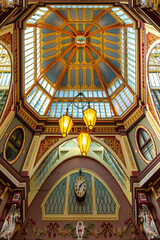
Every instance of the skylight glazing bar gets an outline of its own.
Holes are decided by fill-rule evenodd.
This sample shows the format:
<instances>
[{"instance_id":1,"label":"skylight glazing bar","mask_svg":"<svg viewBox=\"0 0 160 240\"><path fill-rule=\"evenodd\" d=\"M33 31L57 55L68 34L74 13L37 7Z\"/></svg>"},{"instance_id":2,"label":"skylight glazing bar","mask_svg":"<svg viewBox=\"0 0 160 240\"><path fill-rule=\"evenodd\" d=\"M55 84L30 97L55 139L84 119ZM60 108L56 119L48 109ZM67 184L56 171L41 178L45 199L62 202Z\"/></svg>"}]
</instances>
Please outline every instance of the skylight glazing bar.
<instances>
[{"instance_id":1,"label":"skylight glazing bar","mask_svg":"<svg viewBox=\"0 0 160 240\"><path fill-rule=\"evenodd\" d=\"M37 86L36 88L35 86L27 97L27 102L30 103L34 97L34 96L38 90Z\"/></svg>"},{"instance_id":2,"label":"skylight glazing bar","mask_svg":"<svg viewBox=\"0 0 160 240\"><path fill-rule=\"evenodd\" d=\"M40 46L41 48L40 43L40 29L38 28L36 28L36 54L37 58L36 56L37 60L36 58L37 62L37 74L36 72L37 78L40 74Z\"/></svg>"},{"instance_id":3,"label":"skylight glazing bar","mask_svg":"<svg viewBox=\"0 0 160 240\"><path fill-rule=\"evenodd\" d=\"M24 32L24 36L25 40L24 43L24 66L25 72L24 76L25 80L25 92L27 91L34 81L35 75L35 70L34 55L35 51L33 41L34 43L35 33L34 28L27 28ZM28 46L29 46L30 44L31 48L25 47Z\"/></svg>"},{"instance_id":4,"label":"skylight glazing bar","mask_svg":"<svg viewBox=\"0 0 160 240\"><path fill-rule=\"evenodd\" d=\"M136 47L134 43L135 41L135 30L133 28L129 28L128 26L127 30L127 34L126 32L127 36L127 67L128 65L127 72L127 82L134 92L135 92L135 87L136 89L135 82L136 84L136 56L135 58L136 54ZM135 64L132 64L131 66L130 62L131 64L133 61ZM132 81L131 79L132 77Z\"/></svg>"},{"instance_id":5,"label":"skylight glazing bar","mask_svg":"<svg viewBox=\"0 0 160 240\"><path fill-rule=\"evenodd\" d=\"M122 114L122 110L118 103L118 102L115 97L112 101L113 104L119 116L120 115Z\"/></svg>"}]
</instances>

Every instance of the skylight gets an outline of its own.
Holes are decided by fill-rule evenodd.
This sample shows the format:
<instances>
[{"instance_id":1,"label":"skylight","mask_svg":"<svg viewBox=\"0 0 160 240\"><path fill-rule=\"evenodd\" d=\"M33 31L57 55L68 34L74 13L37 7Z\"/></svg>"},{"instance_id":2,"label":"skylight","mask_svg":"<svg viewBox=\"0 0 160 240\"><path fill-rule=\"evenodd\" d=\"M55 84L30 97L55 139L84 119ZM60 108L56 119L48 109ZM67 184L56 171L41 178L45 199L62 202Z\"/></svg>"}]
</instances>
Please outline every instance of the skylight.
<instances>
[{"instance_id":1,"label":"skylight","mask_svg":"<svg viewBox=\"0 0 160 240\"><path fill-rule=\"evenodd\" d=\"M160 44L158 44L151 52L149 59L149 81L152 93L153 98L156 106L160 114Z\"/></svg>"},{"instance_id":2,"label":"skylight","mask_svg":"<svg viewBox=\"0 0 160 240\"><path fill-rule=\"evenodd\" d=\"M133 28L133 22L125 12L119 7L114 7L111 5L69 5L47 5L44 7L40 7L27 19L26 26L24 33L24 49L25 91L27 103L41 116L45 115L51 118L58 118L64 113L64 109L80 90L90 101L92 106L97 112L97 117L101 119L108 118L123 114L130 107L134 101L134 95L136 92L136 46L135 42L136 36L136 32ZM71 112L74 118L81 118L83 114L72 106Z\"/></svg>"},{"instance_id":3,"label":"skylight","mask_svg":"<svg viewBox=\"0 0 160 240\"><path fill-rule=\"evenodd\" d=\"M0 46L0 114L2 110L6 101L8 95L11 79L11 64L10 57L6 49L1 45Z\"/></svg>"}]
</instances>

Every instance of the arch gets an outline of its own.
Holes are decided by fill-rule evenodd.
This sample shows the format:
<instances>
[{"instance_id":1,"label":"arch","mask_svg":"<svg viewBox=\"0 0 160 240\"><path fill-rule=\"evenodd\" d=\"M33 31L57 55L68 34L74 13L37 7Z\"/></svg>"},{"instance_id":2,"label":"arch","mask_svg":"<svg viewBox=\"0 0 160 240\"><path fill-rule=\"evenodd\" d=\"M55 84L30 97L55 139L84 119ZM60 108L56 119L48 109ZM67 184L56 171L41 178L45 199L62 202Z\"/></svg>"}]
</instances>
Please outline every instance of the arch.
<instances>
[{"instance_id":1,"label":"arch","mask_svg":"<svg viewBox=\"0 0 160 240\"><path fill-rule=\"evenodd\" d=\"M83 204L77 201L73 191L74 191L72 185L74 185L75 178L79 175L78 170L79 169L75 169L70 171L65 174L57 181L55 183L46 195L41 205L42 215L42 220L77 220L77 218L84 220L119 220L119 212L120 206L118 201L110 188L104 180L98 175L91 170L83 169L82 174L86 179L88 188L88 192L85 197L86 199L83 200ZM97 194L94 193L98 190L99 187L99 191L103 191L104 196L106 199L102 203L96 199ZM63 199L63 206L58 207L56 199L59 198L59 194ZM69 200L71 197L73 202L75 198L74 206L75 204L80 208L79 210L75 208L71 209L70 208L71 201ZM88 208L88 204L93 206L90 206L88 214L87 215L85 210L83 215L83 208ZM99 209L99 205L101 205L100 209L101 208L105 208L105 214ZM50 208L50 204L52 205L52 209ZM57 195L57 191L60 193ZM108 204L105 204L107 200ZM106 205L109 207L106 209ZM63 189L63 192L60 190Z\"/></svg>"},{"instance_id":2,"label":"arch","mask_svg":"<svg viewBox=\"0 0 160 240\"><path fill-rule=\"evenodd\" d=\"M66 161L77 157L82 157L80 153L80 151L78 147L78 143L73 139L70 139L70 141L65 142L55 148L55 147L51 149L53 149L46 157L36 170L32 176L30 185L31 195L35 196L42 185L46 180L49 175L60 165ZM116 157L113 156L111 152L104 148L104 146L103 146L98 143L92 141L89 152L88 156L84 159L90 159L95 161L99 163L105 167L114 178L122 189L128 199L130 203L131 201L130 184L129 178L124 170L119 164ZM95 149L97 149L96 153Z\"/></svg>"},{"instance_id":3,"label":"arch","mask_svg":"<svg viewBox=\"0 0 160 240\"><path fill-rule=\"evenodd\" d=\"M32 172L30 175L30 177L32 177L38 168L43 162L46 157L56 148L68 141L74 139L78 136L78 134L76 135L68 135L67 137L63 138L62 138L46 151L46 153L42 156L37 164L33 167ZM100 140L94 136L91 136L92 141L94 141L101 145L102 146L111 153L123 170L128 177L129 177L129 174L126 168L119 157L118 156L108 145ZM79 150L78 152L74 151L72 156L69 157L73 157L78 155L81 155ZM90 154L90 150L87 155L88 156L92 158L94 157L91 155ZM96 159L97 161L97 158Z\"/></svg>"},{"instance_id":4,"label":"arch","mask_svg":"<svg viewBox=\"0 0 160 240\"><path fill-rule=\"evenodd\" d=\"M160 125L160 114L159 116L158 111L155 105L155 101L154 101L151 88L150 84L149 75L149 63L150 55L153 49L159 44L160 44L160 39L156 41L150 46L150 47L147 53L146 60L146 67L147 65L146 69L147 73L146 71L146 91L147 93L147 88L149 92L150 97L151 95L151 100L153 108L159 123ZM146 98L147 98L147 94L146 94Z\"/></svg>"},{"instance_id":5,"label":"arch","mask_svg":"<svg viewBox=\"0 0 160 240\"><path fill-rule=\"evenodd\" d=\"M0 40L0 46L2 46L1 50L0 48L1 53L0 54L3 54L3 50L6 55L6 58L3 58L1 62L0 60L0 70L1 74L0 81L0 103L2 103L1 106L0 111L1 119L2 119L8 104L10 97L12 97L12 91L11 91L13 83L12 78L13 74L13 70L12 65L13 59L12 54L10 49L4 42ZM9 62L8 64L8 60L9 58ZM6 72L3 71L5 70Z\"/></svg>"}]
</instances>

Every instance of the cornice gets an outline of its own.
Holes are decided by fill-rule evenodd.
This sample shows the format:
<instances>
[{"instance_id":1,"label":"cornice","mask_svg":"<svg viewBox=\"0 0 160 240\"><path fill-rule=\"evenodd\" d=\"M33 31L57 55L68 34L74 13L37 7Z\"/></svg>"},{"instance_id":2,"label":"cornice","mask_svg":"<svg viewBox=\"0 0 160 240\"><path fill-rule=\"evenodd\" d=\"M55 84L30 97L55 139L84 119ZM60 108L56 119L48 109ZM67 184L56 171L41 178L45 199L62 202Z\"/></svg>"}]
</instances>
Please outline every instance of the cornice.
<instances>
[{"instance_id":1,"label":"cornice","mask_svg":"<svg viewBox=\"0 0 160 240\"><path fill-rule=\"evenodd\" d=\"M150 164L148 164L146 168L136 176L132 176L131 179L131 190L133 190L133 185L137 183L139 183L139 186L142 187L146 187L150 182L155 180L159 175L160 169L160 153L154 158L155 159L151 161Z\"/></svg>"},{"instance_id":2,"label":"cornice","mask_svg":"<svg viewBox=\"0 0 160 240\"><path fill-rule=\"evenodd\" d=\"M9 182L12 188L17 187L26 188L27 192L28 192L30 188L29 185L29 177L19 175L21 174L19 173L5 160L0 156L0 166L1 178L3 175L7 181L8 182Z\"/></svg>"}]
</instances>

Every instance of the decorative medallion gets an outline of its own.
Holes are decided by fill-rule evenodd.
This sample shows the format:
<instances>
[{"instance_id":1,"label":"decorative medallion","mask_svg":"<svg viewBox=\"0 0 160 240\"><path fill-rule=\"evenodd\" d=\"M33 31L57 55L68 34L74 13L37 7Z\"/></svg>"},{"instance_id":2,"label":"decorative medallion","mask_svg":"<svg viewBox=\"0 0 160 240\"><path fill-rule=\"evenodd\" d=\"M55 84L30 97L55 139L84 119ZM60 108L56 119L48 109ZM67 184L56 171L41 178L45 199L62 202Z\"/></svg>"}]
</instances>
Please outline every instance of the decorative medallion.
<instances>
[{"instance_id":1,"label":"decorative medallion","mask_svg":"<svg viewBox=\"0 0 160 240\"><path fill-rule=\"evenodd\" d=\"M154 34L149 32L147 35L147 51L148 51L152 44L156 41L160 39L159 36L154 35Z\"/></svg>"},{"instance_id":2,"label":"decorative medallion","mask_svg":"<svg viewBox=\"0 0 160 240\"><path fill-rule=\"evenodd\" d=\"M54 137L50 136L46 136L44 140L41 141L40 145L36 159L35 164L36 165L37 163L47 150L56 143L59 139L59 138Z\"/></svg>"},{"instance_id":3,"label":"decorative medallion","mask_svg":"<svg viewBox=\"0 0 160 240\"><path fill-rule=\"evenodd\" d=\"M4 42L7 46L11 48L12 46L12 35L9 31L9 33L7 33L3 35L0 36L0 40Z\"/></svg>"},{"instance_id":4,"label":"decorative medallion","mask_svg":"<svg viewBox=\"0 0 160 240\"><path fill-rule=\"evenodd\" d=\"M111 148L118 156L122 161L126 167L126 165L125 160L123 154L121 146L120 141L115 138L117 137L112 136L114 137L105 137L104 139L105 143L111 147Z\"/></svg>"}]
</instances>

